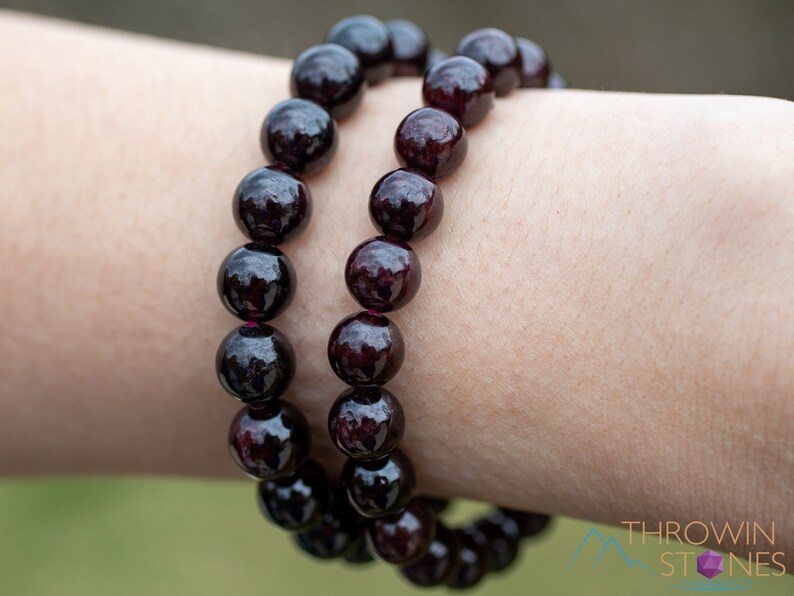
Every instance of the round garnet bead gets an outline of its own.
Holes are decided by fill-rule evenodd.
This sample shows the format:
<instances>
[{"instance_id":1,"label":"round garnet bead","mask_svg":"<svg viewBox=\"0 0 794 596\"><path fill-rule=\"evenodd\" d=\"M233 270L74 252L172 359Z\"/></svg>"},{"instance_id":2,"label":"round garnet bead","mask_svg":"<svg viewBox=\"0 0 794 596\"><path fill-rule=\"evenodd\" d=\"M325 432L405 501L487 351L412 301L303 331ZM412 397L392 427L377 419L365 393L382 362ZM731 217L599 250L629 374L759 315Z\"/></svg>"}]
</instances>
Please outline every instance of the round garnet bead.
<instances>
[{"instance_id":1,"label":"round garnet bead","mask_svg":"<svg viewBox=\"0 0 794 596\"><path fill-rule=\"evenodd\" d=\"M374 225L380 228L386 235L395 236L404 240L419 239L426 237L437 228L442 218L444 207L443 195L439 186L434 180L417 170L399 169L386 174L376 183L370 195L369 206L370 217Z\"/></svg>"},{"instance_id":2,"label":"round garnet bead","mask_svg":"<svg viewBox=\"0 0 794 596\"><path fill-rule=\"evenodd\" d=\"M406 506L413 496L416 482L413 467L409 459L398 449L379 459L363 461L348 459L344 466L342 475L351 505L360 514L365 517L379 517L398 512Z\"/></svg>"},{"instance_id":3,"label":"round garnet bead","mask_svg":"<svg viewBox=\"0 0 794 596\"><path fill-rule=\"evenodd\" d=\"M292 531L305 530L319 523L328 509L330 498L330 488L325 472L319 464L312 460L306 460L293 475L273 480L260 482L258 486L258 502L263 515L280 527Z\"/></svg>"},{"instance_id":4,"label":"round garnet bead","mask_svg":"<svg viewBox=\"0 0 794 596\"><path fill-rule=\"evenodd\" d=\"M490 75L483 65L465 56L454 56L436 65L425 74L422 92L425 105L439 108L453 115L466 127L474 125L481 121L493 107L495 95Z\"/></svg>"},{"instance_id":5,"label":"round garnet bead","mask_svg":"<svg viewBox=\"0 0 794 596\"><path fill-rule=\"evenodd\" d=\"M377 459L393 451L399 443L404 433L405 421L403 410L397 398L388 391L379 387L355 387L342 393L335 401L330 411L328 423L330 436L338 449L347 456L354 459Z\"/></svg>"},{"instance_id":6,"label":"round garnet bead","mask_svg":"<svg viewBox=\"0 0 794 596\"><path fill-rule=\"evenodd\" d=\"M297 175L279 167L264 167L249 173L240 183L235 192L233 206L236 221L241 230L253 240L273 244L279 244L298 235L308 224L312 211L311 193L307 184Z\"/></svg>"},{"instance_id":7,"label":"round garnet bead","mask_svg":"<svg viewBox=\"0 0 794 596\"><path fill-rule=\"evenodd\" d=\"M473 538L486 548L487 556L487 567L489 571L498 572L508 567L516 558L518 551L518 538L511 535L508 530L501 524L491 520L485 519L468 526L465 531L471 534Z\"/></svg>"},{"instance_id":8,"label":"round garnet bead","mask_svg":"<svg viewBox=\"0 0 794 596\"><path fill-rule=\"evenodd\" d=\"M447 528L442 523L437 523L435 537L431 543L427 553L417 562L400 569L400 573L412 583L419 586L426 587L438 586L448 580L456 570L459 563L460 549L460 539L457 533Z\"/></svg>"},{"instance_id":9,"label":"round garnet bead","mask_svg":"<svg viewBox=\"0 0 794 596\"><path fill-rule=\"evenodd\" d=\"M293 266L288 257L277 248L268 244L253 242L234 250L221 265L218 276L218 290L222 301L229 311L245 321L264 322L274 318L284 310L292 300L296 284L296 279Z\"/></svg>"},{"instance_id":10,"label":"round garnet bead","mask_svg":"<svg viewBox=\"0 0 794 596\"><path fill-rule=\"evenodd\" d=\"M567 89L569 85L567 81L559 74L553 71L549 76L547 88L558 89Z\"/></svg>"},{"instance_id":11,"label":"round garnet bead","mask_svg":"<svg viewBox=\"0 0 794 596\"><path fill-rule=\"evenodd\" d=\"M457 568L445 582L447 586L460 589L469 588L479 583L485 575L487 570L487 553L485 547L476 540L471 535L457 529L455 533L459 540L459 558Z\"/></svg>"},{"instance_id":12,"label":"round garnet bead","mask_svg":"<svg viewBox=\"0 0 794 596\"><path fill-rule=\"evenodd\" d=\"M491 516L491 519L505 517L513 520L517 525L518 538L528 538L540 534L548 527L551 518L547 515L538 513L513 510L511 509L501 508ZM507 527L506 523L503 527Z\"/></svg>"},{"instance_id":13,"label":"round garnet bead","mask_svg":"<svg viewBox=\"0 0 794 596\"><path fill-rule=\"evenodd\" d=\"M291 91L293 96L313 101L327 109L335 119L341 120L351 115L362 101L365 89L363 71L359 60L351 51L341 45L328 43L311 47L299 55L294 64L291 75Z\"/></svg>"},{"instance_id":14,"label":"round garnet bead","mask_svg":"<svg viewBox=\"0 0 794 596\"><path fill-rule=\"evenodd\" d=\"M528 39L518 37L516 41L518 45L521 58L521 87L526 88L546 88L548 83L550 72L550 64L546 52L536 43Z\"/></svg>"},{"instance_id":15,"label":"round garnet bead","mask_svg":"<svg viewBox=\"0 0 794 596\"><path fill-rule=\"evenodd\" d=\"M372 85L379 83L391 75L393 71L393 51L391 38L388 29L384 23L374 17L366 15L360 15L343 19L334 25L327 34L326 41L340 45L348 49L358 57L362 65L364 76L368 83Z\"/></svg>"},{"instance_id":16,"label":"round garnet bead","mask_svg":"<svg viewBox=\"0 0 794 596\"><path fill-rule=\"evenodd\" d=\"M405 352L403 336L396 324L383 315L373 312L360 312L344 318L333 330L330 337L327 351L330 364L336 375L346 383L353 386L364 385L383 385L398 372L404 359Z\"/></svg>"},{"instance_id":17,"label":"round garnet bead","mask_svg":"<svg viewBox=\"0 0 794 596\"><path fill-rule=\"evenodd\" d=\"M307 421L303 415L295 406L280 400L275 400L258 407L249 407L242 409L233 420L229 432L229 440L231 455L236 462L249 476L263 480L271 480L293 474L306 458L310 443L310 433Z\"/></svg>"},{"instance_id":18,"label":"round garnet bead","mask_svg":"<svg viewBox=\"0 0 794 596\"><path fill-rule=\"evenodd\" d=\"M394 76L418 76L424 72L428 56L429 42L427 37L423 30L412 22L404 19L394 19L386 22L392 42L393 48Z\"/></svg>"},{"instance_id":19,"label":"round garnet bead","mask_svg":"<svg viewBox=\"0 0 794 596\"><path fill-rule=\"evenodd\" d=\"M345 279L349 292L364 308L381 312L388 312L403 307L417 294L421 281L421 267L418 257L411 247L399 238L387 236L379 236L367 240L358 245L351 253L346 263L345 272Z\"/></svg>"},{"instance_id":20,"label":"round garnet bead","mask_svg":"<svg viewBox=\"0 0 794 596\"><path fill-rule=\"evenodd\" d=\"M468 145L465 129L455 117L440 109L425 106L416 110L407 115L399 125L395 137L394 147L398 159L401 164L421 171L429 176L440 178L451 174L458 169L466 157Z\"/></svg>"},{"instance_id":21,"label":"round garnet bead","mask_svg":"<svg viewBox=\"0 0 794 596\"><path fill-rule=\"evenodd\" d=\"M216 359L216 370L222 386L234 397L246 403L268 400L281 396L285 391L294 377L295 367L295 356L293 348L284 334L269 325L261 323L249 323L229 333L219 347Z\"/></svg>"},{"instance_id":22,"label":"round garnet bead","mask_svg":"<svg viewBox=\"0 0 794 596\"><path fill-rule=\"evenodd\" d=\"M498 29L487 28L475 31L467 35L459 42L456 53L460 55L468 56L483 65L489 72L493 81L493 86L496 96L504 96L521 85L521 58L516 40L508 34Z\"/></svg>"},{"instance_id":23,"label":"round garnet bead","mask_svg":"<svg viewBox=\"0 0 794 596\"><path fill-rule=\"evenodd\" d=\"M338 140L336 123L326 110L314 102L298 98L292 98L277 104L269 113L265 119L261 130L260 141L265 156L274 163L284 165L298 173L307 175L318 172L331 160L337 148Z\"/></svg>"},{"instance_id":24,"label":"round garnet bead","mask_svg":"<svg viewBox=\"0 0 794 596\"><path fill-rule=\"evenodd\" d=\"M401 512L385 517L371 520L367 527L367 541L371 553L381 560L398 565L406 565L416 562L426 554L435 536L436 528L436 519L431 509L422 500L414 499Z\"/></svg>"},{"instance_id":25,"label":"round garnet bead","mask_svg":"<svg viewBox=\"0 0 794 596\"><path fill-rule=\"evenodd\" d=\"M317 525L307 530L296 534L295 539L298 546L305 552L314 557L322 559L330 559L348 555L356 545L361 533L361 525L343 495L337 495L329 511L325 514Z\"/></svg>"}]
</instances>

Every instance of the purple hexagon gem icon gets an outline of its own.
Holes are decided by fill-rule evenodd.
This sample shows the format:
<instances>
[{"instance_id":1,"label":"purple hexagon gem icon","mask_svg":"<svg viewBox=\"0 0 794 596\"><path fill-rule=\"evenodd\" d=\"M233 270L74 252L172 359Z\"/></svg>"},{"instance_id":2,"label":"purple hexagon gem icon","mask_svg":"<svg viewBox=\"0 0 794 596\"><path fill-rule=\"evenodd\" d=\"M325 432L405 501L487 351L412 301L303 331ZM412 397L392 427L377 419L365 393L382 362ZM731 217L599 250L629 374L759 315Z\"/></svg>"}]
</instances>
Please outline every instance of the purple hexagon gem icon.
<instances>
[{"instance_id":1,"label":"purple hexagon gem icon","mask_svg":"<svg viewBox=\"0 0 794 596\"><path fill-rule=\"evenodd\" d=\"M723 557L722 555L711 550L707 550L697 557L697 572L709 579L711 579L723 572Z\"/></svg>"}]
</instances>

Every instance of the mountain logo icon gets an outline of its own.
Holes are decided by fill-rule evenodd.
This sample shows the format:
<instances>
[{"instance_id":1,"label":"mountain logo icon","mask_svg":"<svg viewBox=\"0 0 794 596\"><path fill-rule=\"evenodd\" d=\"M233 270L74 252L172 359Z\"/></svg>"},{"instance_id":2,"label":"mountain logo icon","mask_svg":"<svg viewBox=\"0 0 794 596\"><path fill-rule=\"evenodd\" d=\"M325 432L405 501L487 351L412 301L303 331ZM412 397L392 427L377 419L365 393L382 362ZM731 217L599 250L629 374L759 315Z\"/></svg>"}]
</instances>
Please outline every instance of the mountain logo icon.
<instances>
[{"instance_id":1,"label":"mountain logo icon","mask_svg":"<svg viewBox=\"0 0 794 596\"><path fill-rule=\"evenodd\" d=\"M618 554L629 568L639 568L651 575L657 575L644 563L638 559L630 559L614 537L604 538L600 532L595 528L591 528L577 548L566 567L566 571L570 570L579 557L585 547L589 543L593 543L596 547L600 547L598 554L594 560L591 569L596 569L603 559L605 555L614 552Z\"/></svg>"}]
</instances>

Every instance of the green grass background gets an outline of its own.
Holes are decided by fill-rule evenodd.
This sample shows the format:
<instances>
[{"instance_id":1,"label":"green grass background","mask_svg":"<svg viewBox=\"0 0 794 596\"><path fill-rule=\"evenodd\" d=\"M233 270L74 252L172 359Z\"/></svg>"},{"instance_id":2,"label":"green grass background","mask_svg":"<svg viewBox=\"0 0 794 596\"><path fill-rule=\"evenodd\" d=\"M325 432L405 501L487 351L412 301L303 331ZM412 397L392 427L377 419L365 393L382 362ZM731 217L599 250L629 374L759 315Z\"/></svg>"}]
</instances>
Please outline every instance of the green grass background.
<instances>
[{"instance_id":1,"label":"green grass background","mask_svg":"<svg viewBox=\"0 0 794 596\"><path fill-rule=\"evenodd\" d=\"M126 479L8 481L0 485L0 596L113 595L236 595L387 595L419 593L381 563L355 568L335 562L320 563L309 560L296 549L288 537L262 520L253 500L253 486L248 483ZM598 553L598 545L588 545L569 572L565 569L577 546L593 524L565 519L557 521L547 536L525 546L516 565L506 573L490 577L471 593L489 595L693 594L670 588L670 582L629 567L616 555L610 552L594 570L591 565ZM604 537L615 536L630 557L639 557L652 567L665 547L629 545L626 531L597 525ZM756 579L742 594L794 595L794 577ZM464 503L451 512L453 519L462 520L476 512L475 504Z\"/></svg>"}]
</instances>

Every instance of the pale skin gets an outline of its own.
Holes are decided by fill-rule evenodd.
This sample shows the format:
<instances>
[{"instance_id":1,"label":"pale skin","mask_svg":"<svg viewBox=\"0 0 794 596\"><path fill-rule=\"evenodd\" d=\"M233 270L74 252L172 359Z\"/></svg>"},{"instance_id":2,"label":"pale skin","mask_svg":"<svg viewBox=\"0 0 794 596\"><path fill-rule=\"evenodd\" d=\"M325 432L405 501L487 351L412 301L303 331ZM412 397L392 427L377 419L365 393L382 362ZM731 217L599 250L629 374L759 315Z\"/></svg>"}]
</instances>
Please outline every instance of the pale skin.
<instances>
[{"instance_id":1,"label":"pale skin","mask_svg":"<svg viewBox=\"0 0 794 596\"><path fill-rule=\"evenodd\" d=\"M422 288L412 304L392 315L407 339L406 364L389 386L407 410L405 449L416 466L420 491L617 524L626 520L776 523L775 545L794 569L794 105L781 100L723 96L685 96L542 90L517 92L502 100L482 124L469 131L469 156L459 172L441 182L447 207L440 229L415 245L423 266ZM0 12L0 300L4 323L0 341L0 473L10 476L53 474L160 474L241 477L226 451L226 430L239 405L219 386L213 366L217 344L238 322L222 308L214 287L217 268L227 252L246 241L232 221L231 192L243 174L265 163L258 145L258 129L268 108L286 97L290 62L145 38ZM325 431L328 407L344 386L331 372L324 352L329 332L342 317L358 309L342 282L342 264L355 244L374 234L365 201L376 178L397 166L391 144L399 119L420 104L418 80L405 78L369 90L361 108L340 126L340 148L329 168L308 180L314 196L314 218L303 235L283 247L295 265L300 284L293 305L273 323L287 334L298 353L298 372L286 398L301 407L312 424L315 454L335 471L340 461Z\"/></svg>"}]
</instances>

